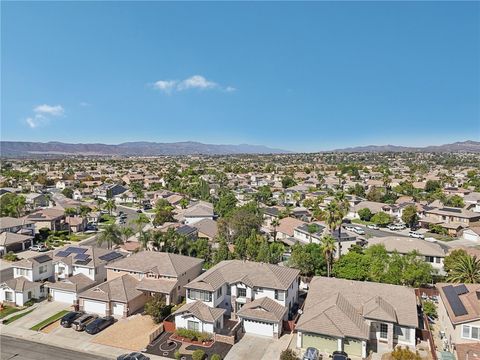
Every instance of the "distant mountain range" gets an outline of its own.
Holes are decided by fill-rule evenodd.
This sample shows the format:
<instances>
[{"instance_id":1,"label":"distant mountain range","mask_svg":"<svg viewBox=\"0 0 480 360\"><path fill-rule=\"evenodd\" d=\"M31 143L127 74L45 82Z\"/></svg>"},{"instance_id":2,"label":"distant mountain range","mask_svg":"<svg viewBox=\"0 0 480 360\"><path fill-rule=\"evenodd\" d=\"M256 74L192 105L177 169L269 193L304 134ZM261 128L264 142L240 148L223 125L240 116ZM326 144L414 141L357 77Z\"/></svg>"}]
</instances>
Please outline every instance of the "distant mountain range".
<instances>
[{"instance_id":1,"label":"distant mountain range","mask_svg":"<svg viewBox=\"0 0 480 360\"><path fill-rule=\"evenodd\" d=\"M115 156L145 156L168 155L193 155L197 154L210 155L249 154L272 154L289 153L285 150L270 148L265 146L244 144L236 145L223 145L205 144L197 142L180 142L168 143L146 142L128 142L116 145L110 145L97 143L93 144L73 144L58 142L46 142L48 143L36 142L0 141L0 151L2 156L9 156L13 157L17 156L42 155L92 155Z\"/></svg>"},{"instance_id":2,"label":"distant mountain range","mask_svg":"<svg viewBox=\"0 0 480 360\"><path fill-rule=\"evenodd\" d=\"M435 146L417 147L410 147L391 145L372 145L346 148L333 150L335 152L404 152L453 152L457 153L459 152L480 153L480 142L474 141L468 140L470 141L457 142L449 144L439 145Z\"/></svg>"}]
</instances>

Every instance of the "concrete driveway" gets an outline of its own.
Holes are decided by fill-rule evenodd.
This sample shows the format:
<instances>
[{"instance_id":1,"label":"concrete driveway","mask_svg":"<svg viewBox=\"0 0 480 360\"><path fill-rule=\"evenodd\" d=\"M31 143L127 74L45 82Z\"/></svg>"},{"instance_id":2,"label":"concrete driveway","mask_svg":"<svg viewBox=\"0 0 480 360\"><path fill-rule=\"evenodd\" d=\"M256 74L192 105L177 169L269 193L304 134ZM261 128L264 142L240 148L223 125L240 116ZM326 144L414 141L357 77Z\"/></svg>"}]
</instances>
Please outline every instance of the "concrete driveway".
<instances>
[{"instance_id":1,"label":"concrete driveway","mask_svg":"<svg viewBox=\"0 0 480 360\"><path fill-rule=\"evenodd\" d=\"M245 334L230 350L224 360L237 360L252 359L265 360L278 359L283 350L287 349L292 338L290 334L286 334L279 339L275 339L271 338Z\"/></svg>"},{"instance_id":2,"label":"concrete driveway","mask_svg":"<svg viewBox=\"0 0 480 360\"><path fill-rule=\"evenodd\" d=\"M34 305L35 309L30 313L15 321L10 324L5 326L2 330L7 331L10 329L14 329L26 330L30 328L38 323L63 310L71 310L68 304L56 302L51 302L43 301Z\"/></svg>"}]
</instances>

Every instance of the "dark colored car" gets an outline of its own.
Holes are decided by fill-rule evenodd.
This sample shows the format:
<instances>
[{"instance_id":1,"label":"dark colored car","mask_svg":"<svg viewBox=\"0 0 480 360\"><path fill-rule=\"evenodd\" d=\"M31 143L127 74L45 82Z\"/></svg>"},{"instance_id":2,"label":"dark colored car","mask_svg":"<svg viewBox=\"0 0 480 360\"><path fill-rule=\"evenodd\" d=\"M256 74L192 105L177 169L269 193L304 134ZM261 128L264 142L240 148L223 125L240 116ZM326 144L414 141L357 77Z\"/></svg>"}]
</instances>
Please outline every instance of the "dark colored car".
<instances>
[{"instance_id":1,"label":"dark colored car","mask_svg":"<svg viewBox=\"0 0 480 360\"><path fill-rule=\"evenodd\" d=\"M85 331L89 334L93 335L103 330L114 323L115 319L111 316L107 316L109 317L98 318L91 322L85 327Z\"/></svg>"},{"instance_id":2,"label":"dark colored car","mask_svg":"<svg viewBox=\"0 0 480 360\"><path fill-rule=\"evenodd\" d=\"M346 352L342 351L334 351L331 356L332 360L349 360L348 355Z\"/></svg>"},{"instance_id":3,"label":"dark colored car","mask_svg":"<svg viewBox=\"0 0 480 360\"><path fill-rule=\"evenodd\" d=\"M320 356L319 355L319 350L313 347L308 347L305 352L302 360L318 360Z\"/></svg>"},{"instance_id":4,"label":"dark colored car","mask_svg":"<svg viewBox=\"0 0 480 360\"><path fill-rule=\"evenodd\" d=\"M98 317L97 315L88 314L84 314L72 322L72 326L74 330L79 331L83 331L87 325Z\"/></svg>"},{"instance_id":5,"label":"dark colored car","mask_svg":"<svg viewBox=\"0 0 480 360\"><path fill-rule=\"evenodd\" d=\"M63 327L67 328L71 327L73 322L81 316L83 315L83 313L78 311L73 311L68 313L62 317L60 323Z\"/></svg>"},{"instance_id":6,"label":"dark colored car","mask_svg":"<svg viewBox=\"0 0 480 360\"><path fill-rule=\"evenodd\" d=\"M141 353L137 352L131 352L133 353L125 354L121 355L117 357L117 360L150 360L150 358Z\"/></svg>"}]
</instances>

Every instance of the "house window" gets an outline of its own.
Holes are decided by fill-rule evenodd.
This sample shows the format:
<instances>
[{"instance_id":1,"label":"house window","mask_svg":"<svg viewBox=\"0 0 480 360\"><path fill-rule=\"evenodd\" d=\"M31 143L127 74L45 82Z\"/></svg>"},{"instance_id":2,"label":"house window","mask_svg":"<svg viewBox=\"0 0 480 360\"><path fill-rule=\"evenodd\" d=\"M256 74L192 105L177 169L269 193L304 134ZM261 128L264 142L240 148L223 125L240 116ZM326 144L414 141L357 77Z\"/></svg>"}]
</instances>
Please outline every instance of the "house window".
<instances>
[{"instance_id":1,"label":"house window","mask_svg":"<svg viewBox=\"0 0 480 360\"><path fill-rule=\"evenodd\" d=\"M463 325L462 332L462 338L480 340L480 327L476 327L467 325Z\"/></svg>"},{"instance_id":2,"label":"house window","mask_svg":"<svg viewBox=\"0 0 480 360\"><path fill-rule=\"evenodd\" d=\"M425 261L431 263L435 262L434 261L434 257L430 256L425 256Z\"/></svg>"},{"instance_id":3,"label":"house window","mask_svg":"<svg viewBox=\"0 0 480 360\"><path fill-rule=\"evenodd\" d=\"M13 301L13 292L5 292L5 300L7 301L11 301L9 302Z\"/></svg>"},{"instance_id":4,"label":"house window","mask_svg":"<svg viewBox=\"0 0 480 360\"><path fill-rule=\"evenodd\" d=\"M388 325L383 323L381 323L380 326L380 336L379 334L380 339L387 339L388 335Z\"/></svg>"},{"instance_id":5,"label":"house window","mask_svg":"<svg viewBox=\"0 0 480 360\"><path fill-rule=\"evenodd\" d=\"M436 257L435 259L435 263L439 264L440 262L441 264L441 258L440 257Z\"/></svg>"},{"instance_id":6,"label":"house window","mask_svg":"<svg viewBox=\"0 0 480 360\"><path fill-rule=\"evenodd\" d=\"M246 289L242 288L237 288L237 297L246 297Z\"/></svg>"},{"instance_id":7,"label":"house window","mask_svg":"<svg viewBox=\"0 0 480 360\"><path fill-rule=\"evenodd\" d=\"M189 330L199 331L199 323L194 321L189 320L187 324Z\"/></svg>"},{"instance_id":8,"label":"house window","mask_svg":"<svg viewBox=\"0 0 480 360\"><path fill-rule=\"evenodd\" d=\"M410 339L410 333L411 329L409 328L403 328L399 326L395 325L394 330L395 334L400 341L409 341Z\"/></svg>"},{"instance_id":9,"label":"house window","mask_svg":"<svg viewBox=\"0 0 480 360\"><path fill-rule=\"evenodd\" d=\"M231 288L227 283L227 295L231 295Z\"/></svg>"},{"instance_id":10,"label":"house window","mask_svg":"<svg viewBox=\"0 0 480 360\"><path fill-rule=\"evenodd\" d=\"M43 266L40 266L39 269L39 274L42 274L46 272L47 270L47 265Z\"/></svg>"},{"instance_id":11,"label":"house window","mask_svg":"<svg viewBox=\"0 0 480 360\"><path fill-rule=\"evenodd\" d=\"M218 298L222 296L222 287L221 287L217 290L216 295L217 299Z\"/></svg>"},{"instance_id":12,"label":"house window","mask_svg":"<svg viewBox=\"0 0 480 360\"><path fill-rule=\"evenodd\" d=\"M188 293L189 293L189 299L194 300L199 300L209 302L212 300L212 293L203 291L190 289Z\"/></svg>"},{"instance_id":13,"label":"house window","mask_svg":"<svg viewBox=\"0 0 480 360\"><path fill-rule=\"evenodd\" d=\"M285 292L281 291L275 290L275 299L280 301L284 301L285 299Z\"/></svg>"}]
</instances>

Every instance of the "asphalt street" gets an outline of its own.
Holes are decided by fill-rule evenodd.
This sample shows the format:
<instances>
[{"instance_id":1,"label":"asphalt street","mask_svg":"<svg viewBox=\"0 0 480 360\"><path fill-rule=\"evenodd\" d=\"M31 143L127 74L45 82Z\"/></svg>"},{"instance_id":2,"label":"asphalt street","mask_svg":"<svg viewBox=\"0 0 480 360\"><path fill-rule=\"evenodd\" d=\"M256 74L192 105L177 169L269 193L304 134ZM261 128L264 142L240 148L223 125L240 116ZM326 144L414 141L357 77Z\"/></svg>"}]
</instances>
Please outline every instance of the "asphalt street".
<instances>
[{"instance_id":1,"label":"asphalt street","mask_svg":"<svg viewBox=\"0 0 480 360\"><path fill-rule=\"evenodd\" d=\"M8 360L12 359L17 360L49 360L53 359L62 360L105 360L109 358L105 357L101 357L86 353L74 351L59 347L52 346L17 338L6 336L0 336L0 360Z\"/></svg>"},{"instance_id":2,"label":"asphalt street","mask_svg":"<svg viewBox=\"0 0 480 360\"><path fill-rule=\"evenodd\" d=\"M408 237L408 235L398 231L394 232L384 231L380 230L376 230L368 228L366 226L359 224L351 224L351 225L360 227L365 231L365 235L372 237L384 237L389 236L404 237ZM351 233L355 234L354 232Z\"/></svg>"}]
</instances>

